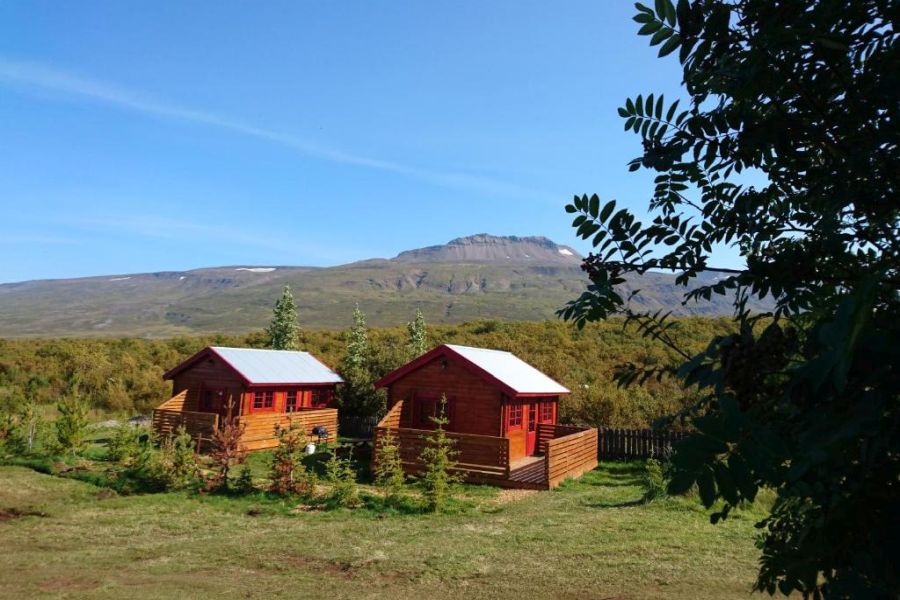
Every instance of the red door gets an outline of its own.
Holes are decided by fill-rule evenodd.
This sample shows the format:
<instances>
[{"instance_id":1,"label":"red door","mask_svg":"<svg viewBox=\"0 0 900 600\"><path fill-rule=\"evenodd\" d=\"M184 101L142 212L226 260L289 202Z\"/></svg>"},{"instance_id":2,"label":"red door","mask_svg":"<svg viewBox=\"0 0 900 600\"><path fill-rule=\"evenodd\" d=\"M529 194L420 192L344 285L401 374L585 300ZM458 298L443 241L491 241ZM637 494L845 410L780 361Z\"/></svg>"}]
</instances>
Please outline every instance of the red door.
<instances>
[{"instance_id":1,"label":"red door","mask_svg":"<svg viewBox=\"0 0 900 600\"><path fill-rule=\"evenodd\" d=\"M526 455L530 456L535 454L537 432L538 412L538 403L532 400L529 404L527 429L526 438Z\"/></svg>"}]
</instances>

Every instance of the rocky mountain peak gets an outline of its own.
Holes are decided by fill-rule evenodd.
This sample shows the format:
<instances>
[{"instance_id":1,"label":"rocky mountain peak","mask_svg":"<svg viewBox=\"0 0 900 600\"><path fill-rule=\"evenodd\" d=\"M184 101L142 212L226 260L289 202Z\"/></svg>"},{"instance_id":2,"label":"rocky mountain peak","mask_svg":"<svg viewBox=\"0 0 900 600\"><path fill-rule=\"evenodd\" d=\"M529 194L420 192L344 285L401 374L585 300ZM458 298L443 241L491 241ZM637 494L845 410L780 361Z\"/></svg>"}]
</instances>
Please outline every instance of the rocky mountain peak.
<instances>
[{"instance_id":1,"label":"rocky mountain peak","mask_svg":"<svg viewBox=\"0 0 900 600\"><path fill-rule=\"evenodd\" d=\"M580 254L570 247L557 244L548 238L541 236L499 236L484 233L456 238L443 245L432 246L403 252L392 260L399 262L422 263L472 263L562 265L578 266L582 260Z\"/></svg>"}]
</instances>

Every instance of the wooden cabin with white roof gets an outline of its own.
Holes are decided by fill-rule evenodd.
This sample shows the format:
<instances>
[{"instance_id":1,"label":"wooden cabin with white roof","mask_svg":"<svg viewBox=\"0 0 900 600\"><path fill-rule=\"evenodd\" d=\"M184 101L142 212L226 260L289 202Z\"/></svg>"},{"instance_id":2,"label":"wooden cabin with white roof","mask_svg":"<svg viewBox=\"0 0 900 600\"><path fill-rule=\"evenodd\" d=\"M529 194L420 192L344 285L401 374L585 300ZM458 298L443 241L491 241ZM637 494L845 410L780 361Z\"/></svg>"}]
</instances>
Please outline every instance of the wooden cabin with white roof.
<instances>
[{"instance_id":1,"label":"wooden cabin with white roof","mask_svg":"<svg viewBox=\"0 0 900 600\"><path fill-rule=\"evenodd\" d=\"M182 424L191 435L204 443L226 418L230 405L233 416L245 427L242 443L248 451L276 446L275 425L287 426L292 422L302 425L312 441L333 441L337 439L338 410L333 407L336 386L343 381L339 375L308 352L237 348L211 346L202 350L164 374L164 378L173 382L173 396L153 411L153 426L160 436L169 436Z\"/></svg>"},{"instance_id":2,"label":"wooden cabin with white roof","mask_svg":"<svg viewBox=\"0 0 900 600\"><path fill-rule=\"evenodd\" d=\"M422 469L418 457L424 444L423 437L436 427L431 417L437 416L442 398L446 399L446 429L457 442L459 469L467 480L521 488L550 489L568 477L576 477L597 466L597 429L558 424L558 398L570 393L568 389L509 352L447 344L436 348L383 377L375 386L387 388L389 412L376 429L376 446L389 428L398 439L405 471L413 475Z\"/></svg>"}]
</instances>

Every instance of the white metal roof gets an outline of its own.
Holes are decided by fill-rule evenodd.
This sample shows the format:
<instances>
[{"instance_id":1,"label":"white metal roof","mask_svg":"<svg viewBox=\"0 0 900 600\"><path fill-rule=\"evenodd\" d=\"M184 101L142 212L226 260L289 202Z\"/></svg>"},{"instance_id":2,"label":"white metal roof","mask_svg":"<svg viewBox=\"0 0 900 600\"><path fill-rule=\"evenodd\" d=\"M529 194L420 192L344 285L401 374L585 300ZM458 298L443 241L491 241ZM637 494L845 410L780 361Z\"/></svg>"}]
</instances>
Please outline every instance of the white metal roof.
<instances>
[{"instance_id":1,"label":"white metal roof","mask_svg":"<svg viewBox=\"0 0 900 600\"><path fill-rule=\"evenodd\" d=\"M303 383L342 383L341 377L308 352L277 350L236 348L212 346L211 349L245 377L252 384Z\"/></svg>"},{"instance_id":2,"label":"white metal roof","mask_svg":"<svg viewBox=\"0 0 900 600\"><path fill-rule=\"evenodd\" d=\"M476 365L520 394L567 394L569 390L540 371L511 353L504 351L446 344L446 346Z\"/></svg>"}]
</instances>

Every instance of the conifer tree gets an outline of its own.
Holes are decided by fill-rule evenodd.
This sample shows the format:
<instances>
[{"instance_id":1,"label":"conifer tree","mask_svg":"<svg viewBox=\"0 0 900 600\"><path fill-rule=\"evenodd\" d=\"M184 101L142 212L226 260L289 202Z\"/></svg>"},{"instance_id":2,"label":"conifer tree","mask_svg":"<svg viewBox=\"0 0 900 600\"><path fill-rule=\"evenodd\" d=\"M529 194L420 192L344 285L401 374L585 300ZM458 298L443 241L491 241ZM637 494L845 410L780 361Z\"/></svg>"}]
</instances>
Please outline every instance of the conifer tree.
<instances>
[{"instance_id":1,"label":"conifer tree","mask_svg":"<svg viewBox=\"0 0 900 600\"><path fill-rule=\"evenodd\" d=\"M365 319L365 315L360 309L357 303L353 312L353 323L349 333L347 345L347 354L345 360L346 366L354 369L365 368L369 361L369 351L368 334Z\"/></svg>"},{"instance_id":2,"label":"conifer tree","mask_svg":"<svg viewBox=\"0 0 900 600\"><path fill-rule=\"evenodd\" d=\"M229 474L232 468L243 464L246 459L247 452L241 441L246 425L234 416L234 401L229 398L226 417L213 433L211 441L212 446L209 456L211 463L212 472L206 480L206 491L227 491L229 483Z\"/></svg>"},{"instance_id":3,"label":"conifer tree","mask_svg":"<svg viewBox=\"0 0 900 600\"><path fill-rule=\"evenodd\" d=\"M442 395L439 415L431 418L436 428L430 435L423 437L427 445L421 450L420 459L425 468L421 481L427 510L431 512L442 512L450 498L453 484L460 482L462 477L451 472L457 465L456 457L460 454L455 448L456 440L447 436L444 428L449 422L446 413L447 398Z\"/></svg>"},{"instance_id":4,"label":"conifer tree","mask_svg":"<svg viewBox=\"0 0 900 600\"><path fill-rule=\"evenodd\" d=\"M427 337L426 324L421 310L417 308L414 321L407 324L407 328L409 337L407 347L409 358L413 359L424 354L427 350Z\"/></svg>"},{"instance_id":5,"label":"conifer tree","mask_svg":"<svg viewBox=\"0 0 900 600\"><path fill-rule=\"evenodd\" d=\"M303 496L310 496L314 490L314 475L307 471L302 461L307 443L307 437L302 427L292 422L289 426L283 427L279 424L275 424L275 434L278 440L278 446L272 450L271 481L270 491L281 496L296 494Z\"/></svg>"},{"instance_id":6,"label":"conifer tree","mask_svg":"<svg viewBox=\"0 0 900 600\"><path fill-rule=\"evenodd\" d=\"M331 485L331 489L326 498L327 503L334 507L354 507L359 503L358 496L358 487L356 481L356 475L350 459L340 456L338 452L338 446L332 446L329 453L329 459L325 465L325 474L327 483Z\"/></svg>"},{"instance_id":7,"label":"conifer tree","mask_svg":"<svg viewBox=\"0 0 900 600\"><path fill-rule=\"evenodd\" d=\"M267 330L271 346L274 350L299 350L300 346L299 337L299 329L296 305L290 287L285 285L281 297L276 301L271 322Z\"/></svg>"},{"instance_id":8,"label":"conifer tree","mask_svg":"<svg viewBox=\"0 0 900 600\"><path fill-rule=\"evenodd\" d=\"M378 439L376 449L375 472L375 483L384 491L386 503L396 503L401 497L405 479L398 441L392 430L388 428Z\"/></svg>"}]
</instances>

